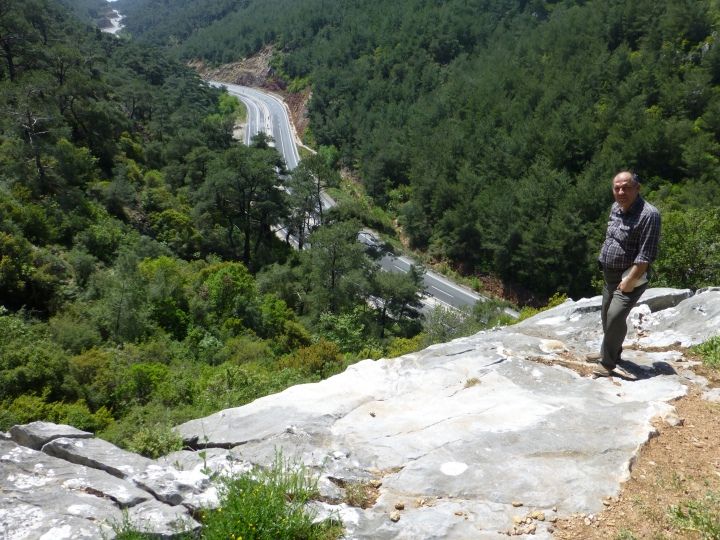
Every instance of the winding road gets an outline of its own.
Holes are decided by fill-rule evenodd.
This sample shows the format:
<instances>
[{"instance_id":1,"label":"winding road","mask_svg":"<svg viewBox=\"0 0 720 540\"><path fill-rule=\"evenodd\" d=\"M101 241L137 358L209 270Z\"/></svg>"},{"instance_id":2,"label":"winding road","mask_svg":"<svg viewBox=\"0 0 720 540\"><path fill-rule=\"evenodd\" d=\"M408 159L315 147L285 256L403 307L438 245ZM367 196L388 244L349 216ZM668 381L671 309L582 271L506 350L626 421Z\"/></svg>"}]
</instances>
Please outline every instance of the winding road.
<instances>
[{"instance_id":1,"label":"winding road","mask_svg":"<svg viewBox=\"0 0 720 540\"><path fill-rule=\"evenodd\" d=\"M288 170L294 169L300 161L294 134L288 111L283 101L271 93L244 86L214 81L208 81L212 86L225 87L230 94L239 98L247 108L247 122L244 135L245 143L249 144L252 137L261 131L273 137L277 148L285 160ZM449 308L460 309L471 307L477 302L488 300L470 289L452 282L434 271L427 270L423 276L425 288L423 299L424 308L429 309L439 304ZM380 265L385 271L400 272L408 272L415 262L404 256L398 256L385 252L380 259ZM377 249L381 248L382 243L372 231L364 230L357 236L360 242ZM324 195L324 206L331 207L336 203L328 196ZM511 316L516 314L511 310L506 310Z\"/></svg>"}]
</instances>

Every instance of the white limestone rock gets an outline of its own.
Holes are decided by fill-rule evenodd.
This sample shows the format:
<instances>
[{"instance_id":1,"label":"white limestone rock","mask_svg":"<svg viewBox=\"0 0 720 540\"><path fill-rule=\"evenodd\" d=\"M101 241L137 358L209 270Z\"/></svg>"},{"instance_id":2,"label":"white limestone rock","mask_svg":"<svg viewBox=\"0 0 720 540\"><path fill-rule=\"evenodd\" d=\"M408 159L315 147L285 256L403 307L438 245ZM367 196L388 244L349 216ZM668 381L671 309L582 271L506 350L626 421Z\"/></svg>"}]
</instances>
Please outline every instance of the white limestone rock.
<instances>
[{"instance_id":1,"label":"white limestone rock","mask_svg":"<svg viewBox=\"0 0 720 540\"><path fill-rule=\"evenodd\" d=\"M0 531L4 540L37 539L115 538L114 528L123 522L123 511L127 512L131 523L142 531L155 534L162 538L175 538L180 530L198 530L199 524L192 519L185 507L172 507L156 501L149 493L138 488L131 482L119 479L103 471L72 463L9 441L0 441L0 476L3 480L0 495Z\"/></svg>"},{"instance_id":2,"label":"white limestone rock","mask_svg":"<svg viewBox=\"0 0 720 540\"><path fill-rule=\"evenodd\" d=\"M99 440L62 437L58 427L13 428L14 433L47 433L23 439L29 445L41 445L45 455L0 438L0 518L0 532L14 531L8 538L113 538L110 522L126 508L134 524L168 539L180 529L198 529L186 510L217 506L217 491L208 478L272 464L278 453L317 471L324 502L312 503L319 520L340 516L348 538L372 540L395 539L489 539L517 528L518 502L541 515L593 514L603 508L602 501L617 494L643 444L655 433L653 421L680 422L671 401L686 393L689 383L706 387L708 382L690 371L681 349L708 339L720 329L720 289L707 289L689 297L689 291L649 289L631 314L623 358L638 380L592 379L565 367L584 363L585 354L600 349L600 296L565 303L511 327L492 330L393 359L363 360L323 382L295 386L282 392L178 426L177 431L198 450L176 452L154 462ZM366 510L344 505L345 485L365 481L377 486L378 500ZM534 538L552 538L552 521L538 519L522 527L534 528ZM705 399L720 399L715 389L707 389Z\"/></svg>"},{"instance_id":3,"label":"white limestone rock","mask_svg":"<svg viewBox=\"0 0 720 540\"><path fill-rule=\"evenodd\" d=\"M95 436L91 433L80 430L68 425L56 424L49 422L37 421L27 424L14 426L9 430L10 438L20 445L39 450L47 443L55 439L63 437L66 438L87 439Z\"/></svg>"},{"instance_id":4,"label":"white limestone rock","mask_svg":"<svg viewBox=\"0 0 720 540\"><path fill-rule=\"evenodd\" d=\"M560 364L583 363L585 354L600 348L600 297L565 303L514 326L484 332L394 359L359 362L340 374L315 384L300 385L252 403L180 425L177 430L189 444L223 447L240 452L245 460L265 465L280 448L284 455L316 469L327 486L340 480L376 478L381 481L380 495L373 508L345 512L354 516L346 525L349 538L497 538L497 533L512 529L513 501L523 500L527 506L547 512L556 507L562 514L599 512L604 497L616 495L640 448L655 431L651 423L659 417L674 422L674 409L670 402L687 392L680 350L644 351L644 343L657 343L655 333L674 329L681 343L699 342L715 330L711 327L692 328L681 321L688 316L712 321L720 307L720 294L713 292L687 298L688 291L650 290L631 318L624 356L639 376L637 381L584 378ZM551 538L547 523L534 523L536 538ZM399 501L422 501L398 511L394 505ZM388 517L396 511L402 518L395 523ZM673 306L652 312L651 306Z\"/></svg>"}]
</instances>

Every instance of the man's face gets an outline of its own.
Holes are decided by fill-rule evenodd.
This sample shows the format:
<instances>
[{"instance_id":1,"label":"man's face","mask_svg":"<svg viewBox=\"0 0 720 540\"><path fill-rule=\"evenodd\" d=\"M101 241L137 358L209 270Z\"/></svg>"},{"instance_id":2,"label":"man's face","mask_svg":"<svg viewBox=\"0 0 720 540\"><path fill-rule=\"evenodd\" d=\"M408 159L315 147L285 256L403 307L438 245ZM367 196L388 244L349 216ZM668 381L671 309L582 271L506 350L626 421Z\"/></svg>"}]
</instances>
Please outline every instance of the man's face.
<instances>
[{"instance_id":1,"label":"man's face","mask_svg":"<svg viewBox=\"0 0 720 540\"><path fill-rule=\"evenodd\" d=\"M635 201L639 192L639 185L634 182L630 174L622 173L613 178L613 193L615 201L625 210L628 210Z\"/></svg>"}]
</instances>

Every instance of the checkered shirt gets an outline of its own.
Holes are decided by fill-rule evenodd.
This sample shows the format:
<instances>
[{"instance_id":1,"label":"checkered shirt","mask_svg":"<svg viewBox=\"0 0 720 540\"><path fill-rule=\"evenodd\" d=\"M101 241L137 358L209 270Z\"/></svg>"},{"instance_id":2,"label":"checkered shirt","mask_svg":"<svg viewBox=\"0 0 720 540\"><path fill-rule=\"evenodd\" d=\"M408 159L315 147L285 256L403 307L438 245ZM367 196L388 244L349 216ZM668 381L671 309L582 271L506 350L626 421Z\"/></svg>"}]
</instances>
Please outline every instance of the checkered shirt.
<instances>
[{"instance_id":1,"label":"checkered shirt","mask_svg":"<svg viewBox=\"0 0 720 540\"><path fill-rule=\"evenodd\" d=\"M655 207L639 196L627 212L623 211L621 206L617 202L612 205L605 239L598 258L604 269L624 270L636 263L651 263L657 258L661 224L660 214Z\"/></svg>"}]
</instances>

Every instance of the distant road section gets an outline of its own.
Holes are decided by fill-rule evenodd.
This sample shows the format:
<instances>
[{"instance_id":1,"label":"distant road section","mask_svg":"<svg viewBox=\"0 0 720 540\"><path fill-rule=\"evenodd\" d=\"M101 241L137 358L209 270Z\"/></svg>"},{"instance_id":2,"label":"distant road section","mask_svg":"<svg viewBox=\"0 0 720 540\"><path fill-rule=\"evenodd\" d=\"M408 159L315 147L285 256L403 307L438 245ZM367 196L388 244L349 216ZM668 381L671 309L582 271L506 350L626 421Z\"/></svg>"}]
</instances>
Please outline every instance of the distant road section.
<instances>
[{"instance_id":1,"label":"distant road section","mask_svg":"<svg viewBox=\"0 0 720 540\"><path fill-rule=\"evenodd\" d=\"M253 88L214 81L208 81L212 86L225 87L230 94L238 97L247 107L247 122L244 135L245 143L249 144L253 136L262 131L274 138L276 147L285 160L288 170L294 169L300 160L287 109L280 98L270 93ZM477 302L488 300L468 288L457 284L433 271L426 271L423 277L425 288L423 303L426 310L438 305L456 309L471 307ZM397 257L389 253L383 253L379 262L384 270L394 272L408 272L415 262L404 256ZM382 243L372 231L362 230L357 239L364 244L377 250L382 247ZM327 209L336 203L324 193L324 205ZM508 311L512 316L515 312Z\"/></svg>"},{"instance_id":2,"label":"distant road section","mask_svg":"<svg viewBox=\"0 0 720 540\"><path fill-rule=\"evenodd\" d=\"M300 160L287 109L280 98L270 93L252 88L233 84L208 81L212 86L225 87L230 94L238 97L247 106L248 116L245 131L245 143L249 144L252 137L262 131L272 137L278 150L284 158L289 171L298 166Z\"/></svg>"}]
</instances>

